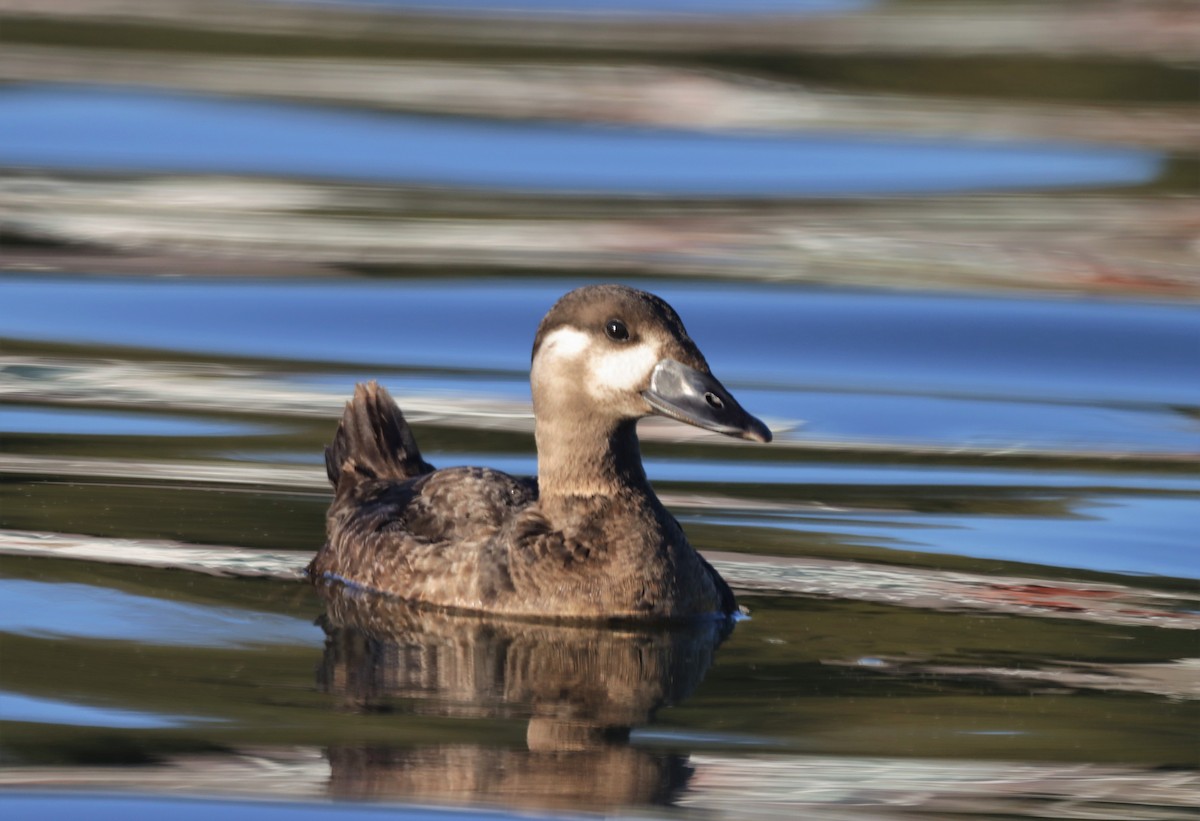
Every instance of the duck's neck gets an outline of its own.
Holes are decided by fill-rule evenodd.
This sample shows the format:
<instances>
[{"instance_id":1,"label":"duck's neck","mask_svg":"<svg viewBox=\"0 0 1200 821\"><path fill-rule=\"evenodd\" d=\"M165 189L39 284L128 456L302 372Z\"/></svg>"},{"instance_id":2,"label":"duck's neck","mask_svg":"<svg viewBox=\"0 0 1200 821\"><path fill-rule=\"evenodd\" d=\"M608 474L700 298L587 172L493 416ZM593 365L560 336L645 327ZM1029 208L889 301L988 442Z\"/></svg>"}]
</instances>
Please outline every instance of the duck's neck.
<instances>
[{"instance_id":1,"label":"duck's neck","mask_svg":"<svg viewBox=\"0 0 1200 821\"><path fill-rule=\"evenodd\" d=\"M550 423L538 420L535 430L538 459L539 494L545 509L553 510L559 502L577 503L580 498L609 498L622 492L642 493L654 498L642 465L635 420L624 420L605 426L590 424L575 424L568 420L559 418Z\"/></svg>"}]
</instances>

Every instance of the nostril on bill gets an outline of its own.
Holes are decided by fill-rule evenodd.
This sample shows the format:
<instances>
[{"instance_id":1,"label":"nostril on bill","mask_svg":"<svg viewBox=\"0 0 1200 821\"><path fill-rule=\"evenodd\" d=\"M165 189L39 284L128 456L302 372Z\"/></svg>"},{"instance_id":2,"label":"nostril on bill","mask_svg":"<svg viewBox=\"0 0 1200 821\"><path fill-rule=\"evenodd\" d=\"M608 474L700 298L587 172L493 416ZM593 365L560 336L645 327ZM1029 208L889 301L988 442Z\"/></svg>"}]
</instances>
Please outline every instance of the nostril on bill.
<instances>
[{"instance_id":1,"label":"nostril on bill","mask_svg":"<svg viewBox=\"0 0 1200 821\"><path fill-rule=\"evenodd\" d=\"M705 400L710 407L719 410L723 410L723 403L721 399L711 392L706 392L704 396Z\"/></svg>"}]
</instances>

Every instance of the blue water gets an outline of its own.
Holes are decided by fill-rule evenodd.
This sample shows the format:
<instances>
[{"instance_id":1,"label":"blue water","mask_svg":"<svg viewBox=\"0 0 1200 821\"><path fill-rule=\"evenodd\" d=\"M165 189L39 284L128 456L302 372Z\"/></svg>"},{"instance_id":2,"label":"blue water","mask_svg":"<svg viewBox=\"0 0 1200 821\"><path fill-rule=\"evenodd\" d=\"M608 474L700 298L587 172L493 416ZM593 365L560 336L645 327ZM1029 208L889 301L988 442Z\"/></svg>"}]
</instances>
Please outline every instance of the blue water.
<instances>
[{"instance_id":1,"label":"blue water","mask_svg":"<svg viewBox=\"0 0 1200 821\"><path fill-rule=\"evenodd\" d=\"M76 584L47 583L22 579L0 578L0 622L9 633L50 638L98 639L140 642L150 645L175 645L205 647L240 647L274 644L321 644L321 631L304 621L231 607L208 607L131 594L104 587Z\"/></svg>"},{"instance_id":2,"label":"blue water","mask_svg":"<svg viewBox=\"0 0 1200 821\"><path fill-rule=\"evenodd\" d=\"M1193 579L1200 578L1200 551L1180 538L1179 523L1194 515L1198 507L1195 493L1177 498L1151 498L1134 495L1027 492L1015 496L1062 503L1069 512L1038 515L1015 513L991 515L975 512L964 514L898 512L830 511L767 517L693 514L680 517L682 521L725 525L734 528L751 526L788 529L811 538L817 535L839 537L848 543L928 554L958 556L1122 574L1144 574Z\"/></svg>"},{"instance_id":3,"label":"blue water","mask_svg":"<svg viewBox=\"0 0 1200 821\"><path fill-rule=\"evenodd\" d=\"M61 821L125 821L135 818L170 818L174 821L208 821L217 816L234 821L371 821L400 817L408 821L519 821L529 815L487 810L455 811L422 807L378 808L348 804L316 804L218 801L193 798L157 798L104 794L60 795L15 793L0 797L0 811L8 821L41 821L51 818ZM576 815L539 815L549 819L582 818Z\"/></svg>"},{"instance_id":4,"label":"blue water","mask_svg":"<svg viewBox=\"0 0 1200 821\"><path fill-rule=\"evenodd\" d=\"M0 90L0 165L116 172L171 172L274 175L565 193L783 197L904 194L1071 187L1134 185L1155 180L1164 160L1157 151L1095 147L1066 143L931 139L846 134L804 135L715 134L680 130L570 124L509 123L390 114L121 89L42 86Z\"/></svg>"},{"instance_id":5,"label":"blue water","mask_svg":"<svg viewBox=\"0 0 1200 821\"><path fill-rule=\"evenodd\" d=\"M31 407L10 405L0 407L0 432L31 434L67 434L74 433L103 436L248 436L263 435L275 430L271 426L228 422L207 419L112 411Z\"/></svg>"},{"instance_id":6,"label":"blue water","mask_svg":"<svg viewBox=\"0 0 1200 821\"><path fill-rule=\"evenodd\" d=\"M58 700L0 691L0 721L16 721L33 723L128 729L160 729L185 726L201 721L212 720L186 716L165 715L149 712L102 706L80 704Z\"/></svg>"},{"instance_id":7,"label":"blue water","mask_svg":"<svg viewBox=\"0 0 1200 821\"><path fill-rule=\"evenodd\" d=\"M670 282L636 283L653 289L677 308L719 377L730 385L765 389L888 390L898 395L936 394L967 399L1022 400L1163 407L1200 405L1200 380L1188 378L1200 353L1200 306L1115 301L986 297L832 290L747 283L736 287ZM524 382L533 332L542 314L573 283L506 280L502 283L444 280L430 282L162 280L0 276L0 338L136 347L170 351L368 365L499 371ZM889 412L916 417L898 398ZM789 395L788 401L803 419L803 399ZM1183 422L1176 433L1187 439L1194 426Z\"/></svg>"}]
</instances>

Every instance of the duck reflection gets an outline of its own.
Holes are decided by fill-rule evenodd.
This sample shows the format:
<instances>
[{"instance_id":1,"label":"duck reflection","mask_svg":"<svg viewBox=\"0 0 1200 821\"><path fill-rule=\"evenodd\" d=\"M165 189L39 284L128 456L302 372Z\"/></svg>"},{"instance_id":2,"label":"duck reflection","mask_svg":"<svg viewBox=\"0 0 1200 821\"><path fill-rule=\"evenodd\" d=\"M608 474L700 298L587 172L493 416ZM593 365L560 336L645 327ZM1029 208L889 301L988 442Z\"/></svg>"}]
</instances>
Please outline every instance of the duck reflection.
<instances>
[{"instance_id":1,"label":"duck reflection","mask_svg":"<svg viewBox=\"0 0 1200 821\"><path fill-rule=\"evenodd\" d=\"M658 707L681 702L695 689L712 663L714 652L733 627L726 619L660 627L539 623L430 611L397 600L331 586L320 589L328 610L323 620L327 640L319 677L322 688L340 697L343 708L363 712L389 709L398 699L407 701L414 712L451 717L528 718L524 748L452 743L417 746L350 745L330 748L331 792L339 796L495 804L525 808L601 809L631 805L670 803L692 774L686 756L629 746L630 729L651 722Z\"/></svg>"}]
</instances>

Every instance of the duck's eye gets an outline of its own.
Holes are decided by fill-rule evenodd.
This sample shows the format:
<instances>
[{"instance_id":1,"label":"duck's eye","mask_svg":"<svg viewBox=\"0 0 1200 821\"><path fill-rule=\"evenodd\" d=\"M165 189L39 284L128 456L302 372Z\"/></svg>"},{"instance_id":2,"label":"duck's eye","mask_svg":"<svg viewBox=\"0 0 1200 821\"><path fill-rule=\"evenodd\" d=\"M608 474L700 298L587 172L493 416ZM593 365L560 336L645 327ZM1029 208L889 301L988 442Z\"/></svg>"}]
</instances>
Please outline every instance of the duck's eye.
<instances>
[{"instance_id":1,"label":"duck's eye","mask_svg":"<svg viewBox=\"0 0 1200 821\"><path fill-rule=\"evenodd\" d=\"M605 331L607 336L612 340L621 342L629 340L630 335L627 327L622 321L615 319L609 319L605 325Z\"/></svg>"}]
</instances>

